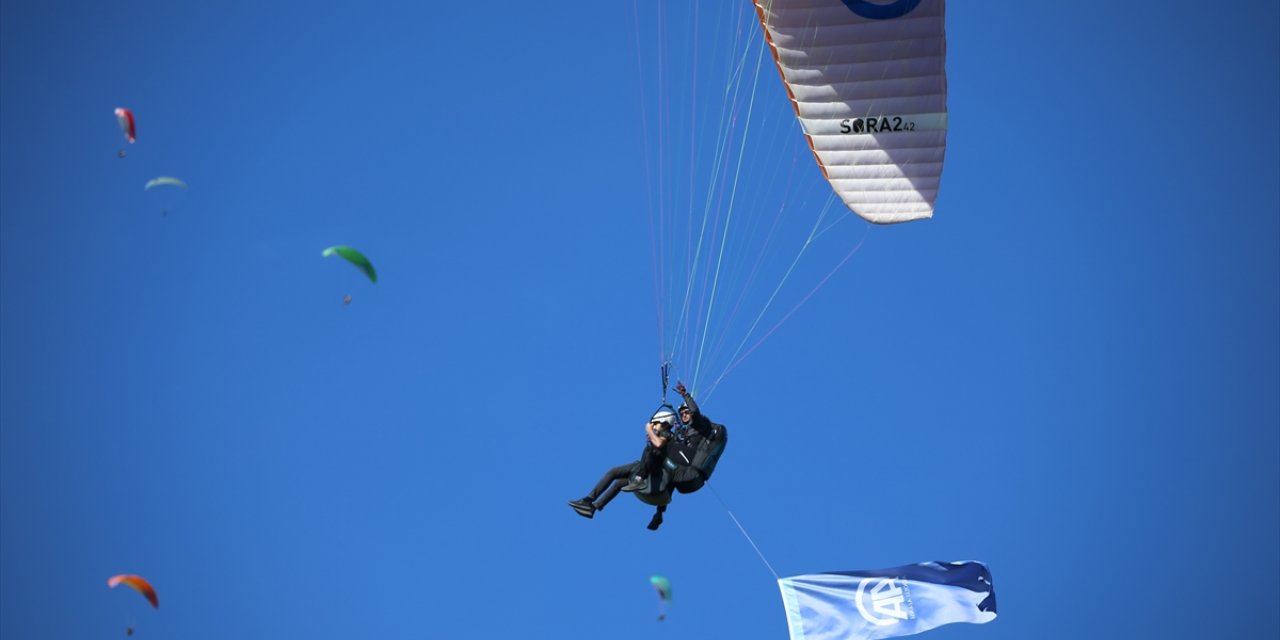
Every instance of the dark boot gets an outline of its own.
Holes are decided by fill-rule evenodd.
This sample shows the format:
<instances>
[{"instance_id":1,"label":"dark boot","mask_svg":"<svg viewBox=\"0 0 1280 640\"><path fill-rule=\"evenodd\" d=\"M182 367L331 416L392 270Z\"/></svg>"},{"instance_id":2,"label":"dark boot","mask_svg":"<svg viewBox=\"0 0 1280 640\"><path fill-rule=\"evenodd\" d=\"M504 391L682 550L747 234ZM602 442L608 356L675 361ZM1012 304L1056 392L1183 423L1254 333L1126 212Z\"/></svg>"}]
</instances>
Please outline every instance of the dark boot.
<instances>
[{"instance_id":1,"label":"dark boot","mask_svg":"<svg viewBox=\"0 0 1280 640\"><path fill-rule=\"evenodd\" d=\"M663 522L663 509L659 508L655 513L647 527L650 531L656 531Z\"/></svg>"},{"instance_id":2,"label":"dark boot","mask_svg":"<svg viewBox=\"0 0 1280 640\"><path fill-rule=\"evenodd\" d=\"M592 518L596 510L595 505L589 497L584 497L583 499L572 501L568 503L578 514L589 519Z\"/></svg>"}]
</instances>

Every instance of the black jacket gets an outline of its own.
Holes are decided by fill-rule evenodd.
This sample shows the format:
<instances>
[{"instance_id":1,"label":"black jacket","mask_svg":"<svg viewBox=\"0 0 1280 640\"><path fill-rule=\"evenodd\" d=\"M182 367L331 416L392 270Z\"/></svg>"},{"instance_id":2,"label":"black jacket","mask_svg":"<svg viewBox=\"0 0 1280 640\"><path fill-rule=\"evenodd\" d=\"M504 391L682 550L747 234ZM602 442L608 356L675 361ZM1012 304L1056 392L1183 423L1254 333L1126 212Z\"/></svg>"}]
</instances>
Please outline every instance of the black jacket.
<instances>
[{"instance_id":1,"label":"black jacket","mask_svg":"<svg viewBox=\"0 0 1280 640\"><path fill-rule=\"evenodd\" d=\"M704 440L713 438L719 426L702 414L698 405L691 394L683 394L683 402L690 409L691 419L681 439L671 441L668 446L670 456L677 464L684 465L690 464L699 445Z\"/></svg>"}]
</instances>

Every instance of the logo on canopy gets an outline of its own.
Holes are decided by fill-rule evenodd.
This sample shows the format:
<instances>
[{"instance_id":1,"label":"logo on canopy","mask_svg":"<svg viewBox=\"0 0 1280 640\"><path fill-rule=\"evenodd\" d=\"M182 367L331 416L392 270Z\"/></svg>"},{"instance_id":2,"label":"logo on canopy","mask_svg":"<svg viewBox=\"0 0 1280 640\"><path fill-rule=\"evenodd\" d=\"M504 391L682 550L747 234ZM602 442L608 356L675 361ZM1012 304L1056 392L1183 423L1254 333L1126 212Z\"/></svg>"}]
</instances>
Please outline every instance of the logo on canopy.
<instances>
[{"instance_id":1,"label":"logo on canopy","mask_svg":"<svg viewBox=\"0 0 1280 640\"><path fill-rule=\"evenodd\" d=\"M910 594L905 584L896 583L892 578L865 578L858 584L855 601L859 614L869 622L881 626L887 626L915 617L909 598Z\"/></svg>"},{"instance_id":2,"label":"logo on canopy","mask_svg":"<svg viewBox=\"0 0 1280 640\"><path fill-rule=\"evenodd\" d=\"M897 18L913 11L919 4L921 0L899 0L886 4L879 4L866 0L843 0L844 4L852 11L863 18L875 20L883 20Z\"/></svg>"}]
</instances>

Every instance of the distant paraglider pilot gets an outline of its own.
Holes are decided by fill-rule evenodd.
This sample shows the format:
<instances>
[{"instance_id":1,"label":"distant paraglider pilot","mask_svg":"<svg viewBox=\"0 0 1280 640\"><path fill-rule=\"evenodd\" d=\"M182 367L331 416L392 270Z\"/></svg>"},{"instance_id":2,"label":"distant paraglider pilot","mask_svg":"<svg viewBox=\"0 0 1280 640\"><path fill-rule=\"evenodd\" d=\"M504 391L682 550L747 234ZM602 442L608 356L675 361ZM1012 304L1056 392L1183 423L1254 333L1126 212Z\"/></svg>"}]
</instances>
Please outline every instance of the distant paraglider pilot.
<instances>
[{"instance_id":1,"label":"distant paraglider pilot","mask_svg":"<svg viewBox=\"0 0 1280 640\"><path fill-rule=\"evenodd\" d=\"M109 578L107 582L109 588L113 589L117 586L122 584L128 586L141 594L150 603L152 607L158 609L159 605L157 593L150 583L144 578L140 576L131 574L121 574ZM126 627L126 635L130 636L134 635L134 627L130 625Z\"/></svg>"},{"instance_id":2,"label":"distant paraglider pilot","mask_svg":"<svg viewBox=\"0 0 1280 640\"><path fill-rule=\"evenodd\" d=\"M113 110L122 133L129 144L136 143L136 123L134 115L129 109L123 107L119 107ZM122 159L127 155L125 149L122 148L117 151L117 156Z\"/></svg>"}]
</instances>

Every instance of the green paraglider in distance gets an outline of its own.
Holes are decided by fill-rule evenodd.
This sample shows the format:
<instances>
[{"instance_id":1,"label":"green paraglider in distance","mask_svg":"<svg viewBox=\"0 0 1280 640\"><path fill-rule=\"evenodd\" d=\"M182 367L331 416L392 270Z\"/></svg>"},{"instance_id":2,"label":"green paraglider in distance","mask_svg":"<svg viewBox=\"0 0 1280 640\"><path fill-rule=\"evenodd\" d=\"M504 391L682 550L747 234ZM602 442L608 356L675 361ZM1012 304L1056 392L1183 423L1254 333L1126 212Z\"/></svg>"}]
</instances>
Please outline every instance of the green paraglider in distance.
<instances>
[{"instance_id":1,"label":"green paraglider in distance","mask_svg":"<svg viewBox=\"0 0 1280 640\"><path fill-rule=\"evenodd\" d=\"M661 621L665 619L666 611L667 606L671 603L672 597L671 583L667 577L655 575L650 577L650 581L660 599L658 620Z\"/></svg>"},{"instance_id":2,"label":"green paraglider in distance","mask_svg":"<svg viewBox=\"0 0 1280 640\"><path fill-rule=\"evenodd\" d=\"M325 249L322 253L322 257L329 257L337 254L361 270L372 282L377 283L377 277L376 272L370 261L360 252L348 246L336 245Z\"/></svg>"},{"instance_id":3,"label":"green paraglider in distance","mask_svg":"<svg viewBox=\"0 0 1280 640\"><path fill-rule=\"evenodd\" d=\"M188 189L188 185L183 181L175 177L161 176L148 181L144 187L144 191L149 190L154 187L159 186L166 185L179 187L183 189Z\"/></svg>"}]
</instances>

